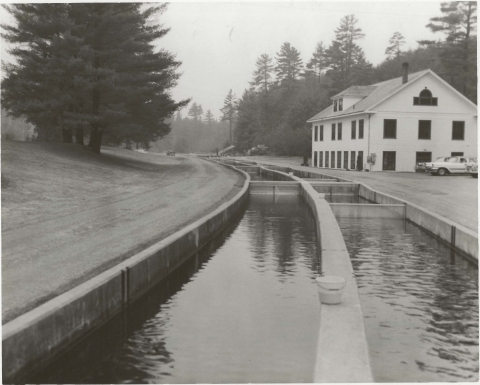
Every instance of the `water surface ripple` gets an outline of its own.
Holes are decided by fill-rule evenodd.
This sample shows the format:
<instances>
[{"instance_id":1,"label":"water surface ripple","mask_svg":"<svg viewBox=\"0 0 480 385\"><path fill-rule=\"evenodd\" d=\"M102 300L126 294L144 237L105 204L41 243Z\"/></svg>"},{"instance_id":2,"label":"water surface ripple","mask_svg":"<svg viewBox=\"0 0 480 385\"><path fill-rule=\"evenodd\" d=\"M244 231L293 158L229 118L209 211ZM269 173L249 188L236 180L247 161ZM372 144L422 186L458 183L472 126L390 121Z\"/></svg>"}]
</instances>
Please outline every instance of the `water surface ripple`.
<instances>
[{"instance_id":1,"label":"water surface ripple","mask_svg":"<svg viewBox=\"0 0 480 385\"><path fill-rule=\"evenodd\" d=\"M415 226L401 220L379 219L358 219L338 218L351 257L358 284L375 380L379 382L428 382L451 381L478 381L479 360L478 337L478 268L460 256L452 255L450 249Z\"/></svg>"},{"instance_id":2,"label":"water surface ripple","mask_svg":"<svg viewBox=\"0 0 480 385\"><path fill-rule=\"evenodd\" d=\"M57 364L52 371L35 380L39 382L108 383L219 383L312 382L319 321L319 309L315 281L318 265L314 222L308 209L297 196L252 196L246 212L233 229L228 230L224 237L192 259L184 269L150 292L146 298L130 308L127 319L111 325L105 332L90 339L90 346L78 347L66 362ZM104 335L115 328L121 331L109 338ZM87 360L94 355L96 360Z\"/></svg>"}]
</instances>

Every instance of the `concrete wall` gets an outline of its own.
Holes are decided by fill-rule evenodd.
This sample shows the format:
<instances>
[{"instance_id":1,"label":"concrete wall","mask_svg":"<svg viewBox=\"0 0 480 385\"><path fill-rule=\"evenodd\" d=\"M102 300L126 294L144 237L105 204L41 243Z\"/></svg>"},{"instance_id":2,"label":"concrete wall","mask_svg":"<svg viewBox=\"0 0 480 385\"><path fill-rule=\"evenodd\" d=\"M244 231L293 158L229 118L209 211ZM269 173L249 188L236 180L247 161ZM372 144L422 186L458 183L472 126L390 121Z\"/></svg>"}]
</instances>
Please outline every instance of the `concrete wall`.
<instances>
[{"instance_id":1,"label":"concrete wall","mask_svg":"<svg viewBox=\"0 0 480 385\"><path fill-rule=\"evenodd\" d=\"M314 190L320 193L341 195L343 194L354 195L358 195L358 190L359 186L358 183L351 183L338 182L334 183L330 182L310 182Z\"/></svg>"},{"instance_id":2,"label":"concrete wall","mask_svg":"<svg viewBox=\"0 0 480 385\"><path fill-rule=\"evenodd\" d=\"M359 196L380 204L401 204L405 205L405 215L406 219L414 223L431 234L453 247L458 251L464 254L474 260L478 262L478 236L475 232L448 219L412 203L375 190L361 183L359 189Z\"/></svg>"},{"instance_id":3,"label":"concrete wall","mask_svg":"<svg viewBox=\"0 0 480 385\"><path fill-rule=\"evenodd\" d=\"M299 182L286 182L264 181L250 181L250 194L253 195L261 194L278 195L299 195Z\"/></svg>"},{"instance_id":4,"label":"concrete wall","mask_svg":"<svg viewBox=\"0 0 480 385\"><path fill-rule=\"evenodd\" d=\"M243 189L233 199L222 205L215 211L109 270L21 316L3 326L2 345L3 354L2 361L4 383L15 383L22 382L30 375L56 359L59 355L81 338L122 311L123 308L143 294L163 278L173 271L218 233L223 227L242 211L248 201L250 176L242 172L246 179Z\"/></svg>"},{"instance_id":5,"label":"concrete wall","mask_svg":"<svg viewBox=\"0 0 480 385\"><path fill-rule=\"evenodd\" d=\"M388 204L364 204L334 203L330 203L330 206L335 217L362 218L380 218L405 219L405 205L394 204L396 205Z\"/></svg>"},{"instance_id":6,"label":"concrete wall","mask_svg":"<svg viewBox=\"0 0 480 385\"><path fill-rule=\"evenodd\" d=\"M318 346L313 382L328 383L351 383L356 382L369 383L373 382L364 325L364 321L357 286L348 252L339 226L329 204L316 192L308 182L302 182L300 186L300 195L311 209L315 217L318 247L321 253L322 273L326 275L343 277L347 281L341 304L335 305L321 305L320 318L320 327L317 346Z\"/></svg>"}]
</instances>

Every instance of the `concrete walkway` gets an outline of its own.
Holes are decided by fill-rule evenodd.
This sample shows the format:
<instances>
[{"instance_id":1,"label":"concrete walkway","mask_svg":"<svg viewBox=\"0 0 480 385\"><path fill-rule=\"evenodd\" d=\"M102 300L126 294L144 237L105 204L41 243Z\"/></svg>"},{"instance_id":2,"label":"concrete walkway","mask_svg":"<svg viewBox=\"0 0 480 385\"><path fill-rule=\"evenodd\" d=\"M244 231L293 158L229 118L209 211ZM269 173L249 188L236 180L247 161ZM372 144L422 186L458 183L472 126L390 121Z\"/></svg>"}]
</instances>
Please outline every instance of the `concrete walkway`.
<instances>
[{"instance_id":1,"label":"concrete walkway","mask_svg":"<svg viewBox=\"0 0 480 385\"><path fill-rule=\"evenodd\" d=\"M443 177L433 176L424 173L388 172L361 172L300 166L303 161L300 157L280 157L258 156L256 157L236 157L236 159L254 161L261 163L286 166L300 170L317 171L322 174L341 177L365 184L372 188L419 205L431 211L447 218L478 233L478 180L473 178L469 175L455 175Z\"/></svg>"}]
</instances>

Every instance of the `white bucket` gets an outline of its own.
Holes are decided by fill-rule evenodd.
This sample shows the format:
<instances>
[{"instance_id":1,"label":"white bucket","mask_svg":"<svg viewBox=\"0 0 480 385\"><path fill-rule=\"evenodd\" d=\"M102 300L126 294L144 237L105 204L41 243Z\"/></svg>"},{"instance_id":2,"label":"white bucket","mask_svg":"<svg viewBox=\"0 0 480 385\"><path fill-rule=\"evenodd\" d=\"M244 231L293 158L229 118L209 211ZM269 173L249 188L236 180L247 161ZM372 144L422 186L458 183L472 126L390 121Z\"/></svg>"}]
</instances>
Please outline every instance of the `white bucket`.
<instances>
[{"instance_id":1,"label":"white bucket","mask_svg":"<svg viewBox=\"0 0 480 385\"><path fill-rule=\"evenodd\" d=\"M317 277L316 280L320 302L324 304L337 304L341 303L341 299L344 289L346 285L346 280L341 277L331 276Z\"/></svg>"}]
</instances>

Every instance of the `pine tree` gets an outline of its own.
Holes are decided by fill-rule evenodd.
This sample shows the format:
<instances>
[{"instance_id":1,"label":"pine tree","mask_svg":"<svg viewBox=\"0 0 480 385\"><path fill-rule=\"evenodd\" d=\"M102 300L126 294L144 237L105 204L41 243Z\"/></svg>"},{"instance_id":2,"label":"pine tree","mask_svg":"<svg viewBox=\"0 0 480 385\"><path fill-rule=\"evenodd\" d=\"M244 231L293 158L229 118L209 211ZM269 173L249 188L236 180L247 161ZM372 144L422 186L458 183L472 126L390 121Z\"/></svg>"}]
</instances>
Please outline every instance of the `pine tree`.
<instances>
[{"instance_id":1,"label":"pine tree","mask_svg":"<svg viewBox=\"0 0 480 385\"><path fill-rule=\"evenodd\" d=\"M337 91L348 87L356 80L362 67L366 69L370 67L365 58L363 51L359 46L355 44L355 41L364 37L361 29L356 27L358 21L354 15L348 15L342 19L340 25L335 32L336 38L327 50L327 62L330 69L328 73L334 84Z\"/></svg>"},{"instance_id":2,"label":"pine tree","mask_svg":"<svg viewBox=\"0 0 480 385\"><path fill-rule=\"evenodd\" d=\"M224 107L220 110L223 114L221 118L222 121L229 121L230 133L230 144L233 144L232 129L233 124L236 119L237 101L236 97L233 93L231 88L226 97L224 101Z\"/></svg>"},{"instance_id":3,"label":"pine tree","mask_svg":"<svg viewBox=\"0 0 480 385\"><path fill-rule=\"evenodd\" d=\"M256 60L256 69L253 73L253 80L250 84L255 87L255 89L259 90L265 94L267 94L271 81L272 77L272 73L274 70L273 60L267 54L263 54Z\"/></svg>"},{"instance_id":4,"label":"pine tree","mask_svg":"<svg viewBox=\"0 0 480 385\"><path fill-rule=\"evenodd\" d=\"M255 92L246 90L238 103L238 116L235 128L235 145L237 150L245 152L254 146L257 135L260 130L259 123L257 119L257 96Z\"/></svg>"},{"instance_id":5,"label":"pine tree","mask_svg":"<svg viewBox=\"0 0 480 385\"><path fill-rule=\"evenodd\" d=\"M323 45L323 41L317 44L314 54L313 52L312 57L306 66L305 76L307 77L311 75L315 76L315 80L318 84L322 73L327 67L327 62L326 49Z\"/></svg>"},{"instance_id":6,"label":"pine tree","mask_svg":"<svg viewBox=\"0 0 480 385\"><path fill-rule=\"evenodd\" d=\"M212 123L215 122L214 116L210 110L207 110L207 112L205 116L205 122L209 125L207 126L211 126Z\"/></svg>"},{"instance_id":7,"label":"pine tree","mask_svg":"<svg viewBox=\"0 0 480 385\"><path fill-rule=\"evenodd\" d=\"M399 59L402 53L401 48L405 43L405 38L399 32L395 32L389 41L389 45L386 50L385 53L390 59Z\"/></svg>"},{"instance_id":8,"label":"pine tree","mask_svg":"<svg viewBox=\"0 0 480 385\"><path fill-rule=\"evenodd\" d=\"M200 121L203 114L203 109L201 105L196 105L198 104L194 102L190 108L188 114L194 121Z\"/></svg>"},{"instance_id":9,"label":"pine tree","mask_svg":"<svg viewBox=\"0 0 480 385\"><path fill-rule=\"evenodd\" d=\"M250 84L260 93L261 113L262 117L261 118L263 129L266 130L270 127L270 90L272 83L272 74L274 70L273 60L267 54L263 54L256 60L256 69L253 74L254 78Z\"/></svg>"},{"instance_id":10,"label":"pine tree","mask_svg":"<svg viewBox=\"0 0 480 385\"><path fill-rule=\"evenodd\" d=\"M6 40L17 45L11 52L17 59L18 64L5 66L6 77L2 83L2 103L16 116L23 115L45 132L45 138L62 131L64 141L71 141L72 131L77 129L77 142L83 142L83 128L89 128L89 147L99 154L103 136L111 143L136 142L147 148L149 143L168 134L171 127L164 121L189 101L175 103L169 95L168 90L175 85L179 75L175 72L181 63L174 60L173 55L163 50L155 51L153 43L169 31L152 20L166 9L165 5L142 8L140 4L112 3L73 3L67 4L12 5L6 8L15 18L18 26L4 26Z\"/></svg>"},{"instance_id":11,"label":"pine tree","mask_svg":"<svg viewBox=\"0 0 480 385\"><path fill-rule=\"evenodd\" d=\"M446 37L444 41L434 45L440 50L440 55L445 71L444 75L448 81L473 101L476 102L477 95L477 77L476 73L477 43L476 28L477 18L476 11L477 7L476 2L466 1L441 3L441 11L445 16L431 18L427 27L434 32L444 33ZM431 41L420 41L421 44L435 44Z\"/></svg>"},{"instance_id":12,"label":"pine tree","mask_svg":"<svg viewBox=\"0 0 480 385\"><path fill-rule=\"evenodd\" d=\"M275 68L277 75L277 80L288 88L291 89L298 81L298 79L303 67L303 63L299 52L286 41L281 47L280 52L278 52L276 58L277 64Z\"/></svg>"}]
</instances>

